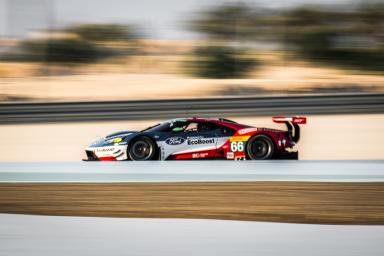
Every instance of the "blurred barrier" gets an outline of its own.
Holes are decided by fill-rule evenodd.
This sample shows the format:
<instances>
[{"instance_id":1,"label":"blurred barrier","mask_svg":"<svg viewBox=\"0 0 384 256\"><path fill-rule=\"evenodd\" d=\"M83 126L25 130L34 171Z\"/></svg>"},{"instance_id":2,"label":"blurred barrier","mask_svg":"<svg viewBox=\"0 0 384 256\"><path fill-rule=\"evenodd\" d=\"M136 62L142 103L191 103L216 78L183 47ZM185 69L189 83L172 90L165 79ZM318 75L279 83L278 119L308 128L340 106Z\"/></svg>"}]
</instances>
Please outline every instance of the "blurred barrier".
<instances>
[{"instance_id":1,"label":"blurred barrier","mask_svg":"<svg viewBox=\"0 0 384 256\"><path fill-rule=\"evenodd\" d=\"M355 94L311 95L277 96L243 97L208 98L196 99L156 100L128 101L75 102L35 103L0 103L0 124L15 123L42 122L61 122L107 120L130 120L172 118L183 116L250 116L277 115L336 114L363 113L384 113L384 93L361 93Z\"/></svg>"}]
</instances>

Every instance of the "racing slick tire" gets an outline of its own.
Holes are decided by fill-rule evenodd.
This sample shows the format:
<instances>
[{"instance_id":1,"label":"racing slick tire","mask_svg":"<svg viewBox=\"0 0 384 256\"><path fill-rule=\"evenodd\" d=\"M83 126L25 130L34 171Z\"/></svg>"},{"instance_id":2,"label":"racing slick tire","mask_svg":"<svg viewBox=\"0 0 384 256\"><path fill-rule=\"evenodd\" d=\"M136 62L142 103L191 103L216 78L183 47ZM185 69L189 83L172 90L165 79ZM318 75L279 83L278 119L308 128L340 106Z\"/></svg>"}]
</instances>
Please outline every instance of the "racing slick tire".
<instances>
[{"instance_id":1,"label":"racing slick tire","mask_svg":"<svg viewBox=\"0 0 384 256\"><path fill-rule=\"evenodd\" d=\"M275 152L275 147L273 142L271 138L266 135L260 134L252 137L248 142L246 146L246 149L247 157L252 160L263 160L270 159L274 156Z\"/></svg>"},{"instance_id":2,"label":"racing slick tire","mask_svg":"<svg viewBox=\"0 0 384 256\"><path fill-rule=\"evenodd\" d=\"M128 153L130 160L136 161L151 160L155 160L155 157L157 153L157 148L155 142L151 139L148 137L142 136L136 138L130 143L129 144L128 149Z\"/></svg>"}]
</instances>

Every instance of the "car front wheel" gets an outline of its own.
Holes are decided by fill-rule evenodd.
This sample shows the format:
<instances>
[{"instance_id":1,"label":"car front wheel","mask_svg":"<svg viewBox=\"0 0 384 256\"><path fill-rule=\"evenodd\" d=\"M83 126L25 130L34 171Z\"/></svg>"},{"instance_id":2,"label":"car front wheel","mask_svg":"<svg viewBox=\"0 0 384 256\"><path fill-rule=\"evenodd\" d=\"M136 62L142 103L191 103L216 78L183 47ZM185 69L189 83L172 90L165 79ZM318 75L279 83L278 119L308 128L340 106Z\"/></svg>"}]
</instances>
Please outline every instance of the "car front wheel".
<instances>
[{"instance_id":1,"label":"car front wheel","mask_svg":"<svg viewBox=\"0 0 384 256\"><path fill-rule=\"evenodd\" d=\"M152 160L155 158L156 152L156 146L155 144L150 138L146 137L138 137L131 142L128 148L128 152L129 156L130 159L135 161Z\"/></svg>"}]
</instances>

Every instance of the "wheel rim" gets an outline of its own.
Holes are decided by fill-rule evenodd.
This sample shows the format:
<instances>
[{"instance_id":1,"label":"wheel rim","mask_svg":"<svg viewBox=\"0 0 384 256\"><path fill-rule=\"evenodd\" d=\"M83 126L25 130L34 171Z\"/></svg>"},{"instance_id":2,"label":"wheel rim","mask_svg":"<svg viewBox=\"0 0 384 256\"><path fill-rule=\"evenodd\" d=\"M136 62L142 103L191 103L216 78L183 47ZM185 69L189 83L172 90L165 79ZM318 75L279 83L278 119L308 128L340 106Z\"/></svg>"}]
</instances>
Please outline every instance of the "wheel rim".
<instances>
[{"instance_id":1,"label":"wheel rim","mask_svg":"<svg viewBox=\"0 0 384 256\"><path fill-rule=\"evenodd\" d=\"M263 159L268 157L270 153L271 149L268 143L264 140L257 140L252 143L251 150L253 155L255 159Z\"/></svg>"},{"instance_id":2,"label":"wheel rim","mask_svg":"<svg viewBox=\"0 0 384 256\"><path fill-rule=\"evenodd\" d=\"M151 155L153 150L151 144L145 141L137 141L132 145L132 149L131 152L134 159L135 160L145 160L149 159Z\"/></svg>"}]
</instances>

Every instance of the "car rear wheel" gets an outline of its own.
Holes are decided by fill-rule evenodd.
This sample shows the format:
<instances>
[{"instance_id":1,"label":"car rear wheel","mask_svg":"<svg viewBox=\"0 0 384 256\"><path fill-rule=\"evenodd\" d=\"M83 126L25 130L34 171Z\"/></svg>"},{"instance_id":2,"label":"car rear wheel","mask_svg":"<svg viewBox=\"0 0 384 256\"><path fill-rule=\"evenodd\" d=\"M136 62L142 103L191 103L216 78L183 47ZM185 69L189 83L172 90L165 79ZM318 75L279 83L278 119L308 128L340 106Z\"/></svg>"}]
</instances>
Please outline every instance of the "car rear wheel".
<instances>
[{"instance_id":1,"label":"car rear wheel","mask_svg":"<svg viewBox=\"0 0 384 256\"><path fill-rule=\"evenodd\" d=\"M267 136L265 135L260 134L253 137L248 141L246 149L247 155L249 159L254 160L263 160L270 159L273 157L275 149L273 141Z\"/></svg>"},{"instance_id":2,"label":"car rear wheel","mask_svg":"<svg viewBox=\"0 0 384 256\"><path fill-rule=\"evenodd\" d=\"M150 138L146 137L138 137L131 142L128 148L128 153L131 160L137 161L148 160L152 160L155 158L156 152L156 145Z\"/></svg>"}]
</instances>

